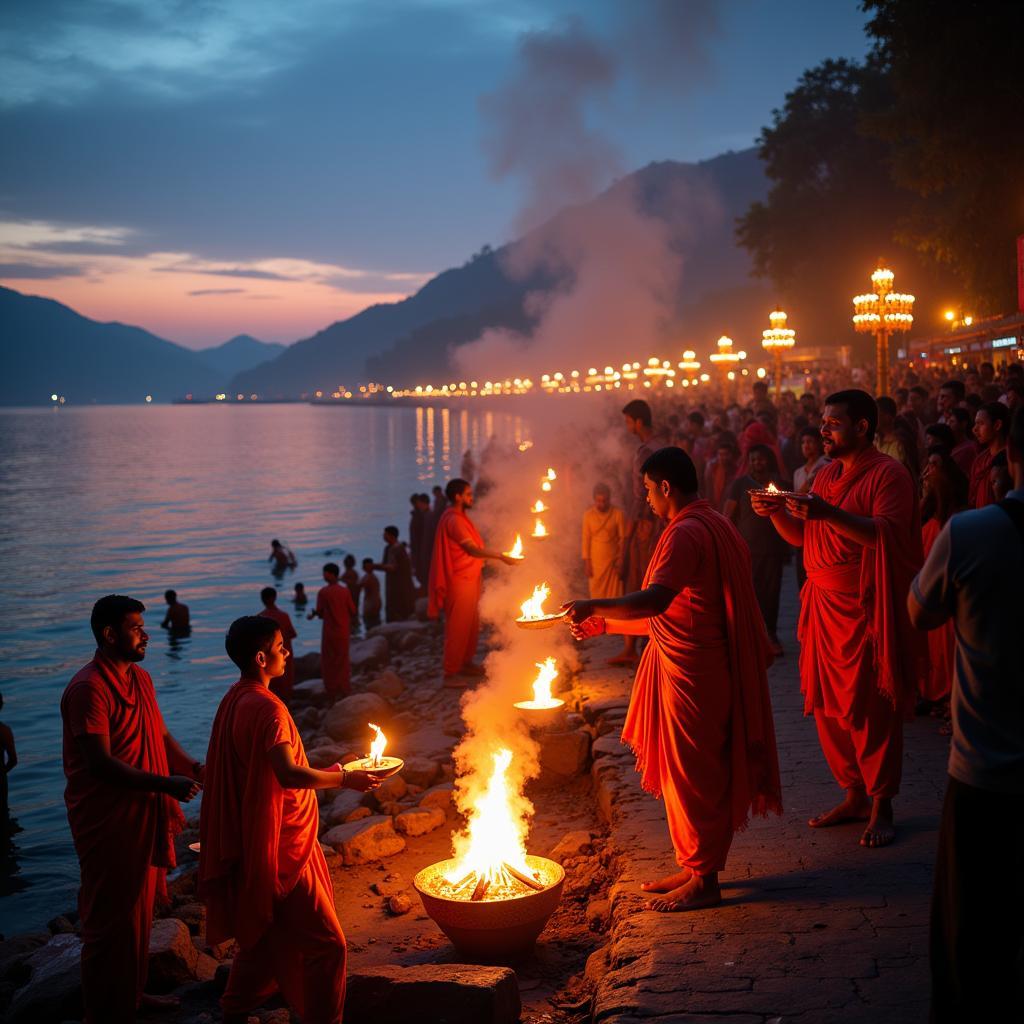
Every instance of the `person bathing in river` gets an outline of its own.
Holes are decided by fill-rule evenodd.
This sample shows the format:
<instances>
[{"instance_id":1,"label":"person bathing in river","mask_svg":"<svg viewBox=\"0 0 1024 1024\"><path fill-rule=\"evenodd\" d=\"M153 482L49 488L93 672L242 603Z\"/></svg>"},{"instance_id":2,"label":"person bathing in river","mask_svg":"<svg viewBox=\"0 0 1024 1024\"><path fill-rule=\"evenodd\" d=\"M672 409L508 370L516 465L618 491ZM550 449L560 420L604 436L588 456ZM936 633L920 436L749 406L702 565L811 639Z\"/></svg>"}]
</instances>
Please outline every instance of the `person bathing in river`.
<instances>
[{"instance_id":1,"label":"person bathing in river","mask_svg":"<svg viewBox=\"0 0 1024 1024\"><path fill-rule=\"evenodd\" d=\"M167 606L167 610L161 623L161 627L169 630L175 634L184 634L190 631L190 614L188 606L178 601L176 591L168 589L164 594Z\"/></svg>"},{"instance_id":2,"label":"person bathing in river","mask_svg":"<svg viewBox=\"0 0 1024 1024\"><path fill-rule=\"evenodd\" d=\"M293 598L292 599L297 608L305 607L308 602L308 598L302 581L294 584Z\"/></svg>"},{"instance_id":3,"label":"person bathing in river","mask_svg":"<svg viewBox=\"0 0 1024 1024\"><path fill-rule=\"evenodd\" d=\"M733 524L699 496L695 466L685 451L672 446L652 453L640 467L648 502L654 514L666 521L639 590L617 597L573 601L564 606L574 636L580 640L606 632L650 637L638 667L621 739L633 749L643 789L662 798L679 871L640 887L654 895L646 907L663 912L707 908L721 903L718 875L725 867L734 832L744 826L750 814L782 813L781 790L766 670L771 661L769 643L754 591L749 550Z\"/></svg>"},{"instance_id":4,"label":"person bathing in river","mask_svg":"<svg viewBox=\"0 0 1024 1024\"><path fill-rule=\"evenodd\" d=\"M289 548L281 543L278 539L273 539L271 542L272 551L267 560L273 563L272 570L274 572L281 573L290 568L294 569L297 565L297 559Z\"/></svg>"}]
</instances>

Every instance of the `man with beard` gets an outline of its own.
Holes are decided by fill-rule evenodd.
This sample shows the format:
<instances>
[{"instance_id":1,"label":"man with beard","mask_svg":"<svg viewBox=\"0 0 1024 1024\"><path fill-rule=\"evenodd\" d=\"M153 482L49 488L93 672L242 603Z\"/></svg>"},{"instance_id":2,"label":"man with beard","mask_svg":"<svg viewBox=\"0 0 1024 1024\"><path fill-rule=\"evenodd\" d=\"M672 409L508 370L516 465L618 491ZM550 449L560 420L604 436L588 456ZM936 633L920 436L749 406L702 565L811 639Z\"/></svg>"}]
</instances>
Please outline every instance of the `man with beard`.
<instances>
[{"instance_id":1,"label":"man with beard","mask_svg":"<svg viewBox=\"0 0 1024 1024\"><path fill-rule=\"evenodd\" d=\"M140 1005L166 1005L168 1000L144 995L154 900L166 901L165 872L176 864L173 840L185 823L178 801L190 801L199 791L204 767L185 752L164 726L150 675L138 665L144 659L148 642L141 601L113 594L96 602L89 621L98 646L94 658L74 676L62 696L63 752L68 819L81 867L80 907L82 948L81 967L85 1020L91 1024L133 1022Z\"/></svg>"}]
</instances>

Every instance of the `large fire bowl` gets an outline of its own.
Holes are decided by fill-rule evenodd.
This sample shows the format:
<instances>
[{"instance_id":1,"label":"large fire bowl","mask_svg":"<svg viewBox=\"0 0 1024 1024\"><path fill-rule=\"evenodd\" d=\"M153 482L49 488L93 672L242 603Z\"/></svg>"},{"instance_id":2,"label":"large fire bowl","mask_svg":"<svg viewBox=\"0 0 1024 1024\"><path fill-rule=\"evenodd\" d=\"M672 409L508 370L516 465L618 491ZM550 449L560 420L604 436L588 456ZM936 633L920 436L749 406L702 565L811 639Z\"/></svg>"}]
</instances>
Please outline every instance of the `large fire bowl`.
<instances>
[{"instance_id":1,"label":"large fire bowl","mask_svg":"<svg viewBox=\"0 0 1024 1024\"><path fill-rule=\"evenodd\" d=\"M447 888L444 876L455 867L455 860L438 862L420 871L414 878L414 885L428 914L462 954L473 961L489 963L519 959L529 954L551 915L558 906L565 878L563 868L557 863L542 857L527 855L527 863L544 884L544 889L509 898L486 900L454 899L438 894L438 890Z\"/></svg>"}]
</instances>

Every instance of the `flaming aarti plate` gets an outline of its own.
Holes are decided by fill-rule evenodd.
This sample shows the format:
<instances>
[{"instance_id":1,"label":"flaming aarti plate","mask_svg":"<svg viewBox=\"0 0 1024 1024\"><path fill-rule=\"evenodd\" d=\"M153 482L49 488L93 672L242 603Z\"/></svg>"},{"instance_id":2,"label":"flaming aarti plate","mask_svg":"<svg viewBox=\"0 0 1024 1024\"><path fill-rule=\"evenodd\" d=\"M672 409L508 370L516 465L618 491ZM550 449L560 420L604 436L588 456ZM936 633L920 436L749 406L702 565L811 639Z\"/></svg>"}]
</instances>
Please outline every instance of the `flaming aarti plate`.
<instances>
[{"instance_id":1,"label":"flaming aarti plate","mask_svg":"<svg viewBox=\"0 0 1024 1024\"><path fill-rule=\"evenodd\" d=\"M379 758L367 757L347 762L343 767L345 771L364 771L381 780L391 777L401 770L405 761L397 757L385 756Z\"/></svg>"},{"instance_id":2,"label":"flaming aarti plate","mask_svg":"<svg viewBox=\"0 0 1024 1024\"><path fill-rule=\"evenodd\" d=\"M784 499L792 497L800 497L804 496L797 492L778 489L773 487L767 488L752 488L747 491L750 496L773 497Z\"/></svg>"},{"instance_id":3,"label":"flaming aarti plate","mask_svg":"<svg viewBox=\"0 0 1024 1024\"><path fill-rule=\"evenodd\" d=\"M521 616L515 619L517 627L524 629L547 629L554 625L559 621L565 618L567 614L567 610L555 613L543 615L539 617L528 618Z\"/></svg>"}]
</instances>

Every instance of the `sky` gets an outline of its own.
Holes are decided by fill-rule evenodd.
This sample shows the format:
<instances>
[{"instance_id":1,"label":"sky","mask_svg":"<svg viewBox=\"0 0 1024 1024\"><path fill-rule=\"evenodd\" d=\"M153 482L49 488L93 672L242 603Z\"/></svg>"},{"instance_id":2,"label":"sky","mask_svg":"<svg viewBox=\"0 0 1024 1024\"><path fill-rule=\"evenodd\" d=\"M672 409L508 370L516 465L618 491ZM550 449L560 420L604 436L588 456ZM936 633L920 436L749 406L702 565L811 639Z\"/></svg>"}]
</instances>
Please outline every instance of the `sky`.
<instances>
[{"instance_id":1,"label":"sky","mask_svg":"<svg viewBox=\"0 0 1024 1024\"><path fill-rule=\"evenodd\" d=\"M604 188L614 176L657 160L697 161L751 145L803 71L827 57L862 57L867 49L857 0L287 0L4 0L0 15L0 285L56 299L93 318L137 324L180 344L200 349L244 332L268 341L293 342L374 303L401 299L444 268L460 265L485 244L499 245L573 195L543 174L550 149L581 141L598 155L574 181L577 193ZM539 81L533 57L548 44L585 40L587 64L573 64L582 48L554 49L556 76ZM561 135L558 115L574 120L573 133Z\"/></svg>"}]
</instances>

